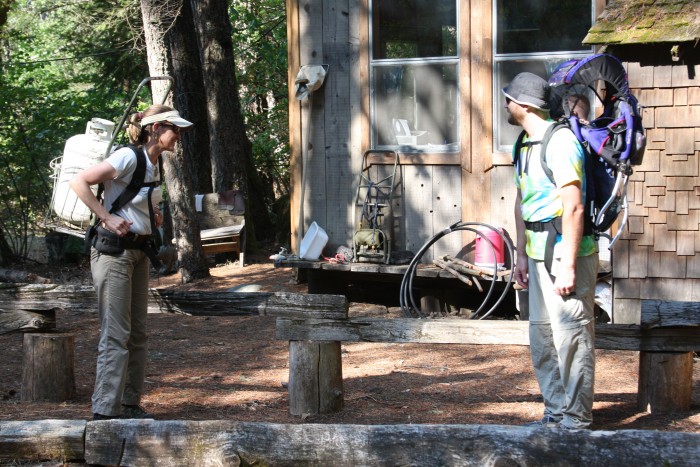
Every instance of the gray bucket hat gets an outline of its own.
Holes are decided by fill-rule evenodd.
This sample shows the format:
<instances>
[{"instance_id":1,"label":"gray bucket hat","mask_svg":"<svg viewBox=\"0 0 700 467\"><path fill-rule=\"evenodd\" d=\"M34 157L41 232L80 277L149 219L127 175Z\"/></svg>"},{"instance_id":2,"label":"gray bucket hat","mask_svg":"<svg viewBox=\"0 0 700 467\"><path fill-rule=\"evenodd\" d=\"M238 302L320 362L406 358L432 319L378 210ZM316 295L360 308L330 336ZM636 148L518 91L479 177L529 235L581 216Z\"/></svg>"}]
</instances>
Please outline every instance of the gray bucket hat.
<instances>
[{"instance_id":1,"label":"gray bucket hat","mask_svg":"<svg viewBox=\"0 0 700 467\"><path fill-rule=\"evenodd\" d=\"M549 100L550 100L551 89L547 81L533 73L523 72L515 76L507 86L502 89L502 93L507 97L520 105L524 105L547 111L550 110Z\"/></svg>"}]
</instances>

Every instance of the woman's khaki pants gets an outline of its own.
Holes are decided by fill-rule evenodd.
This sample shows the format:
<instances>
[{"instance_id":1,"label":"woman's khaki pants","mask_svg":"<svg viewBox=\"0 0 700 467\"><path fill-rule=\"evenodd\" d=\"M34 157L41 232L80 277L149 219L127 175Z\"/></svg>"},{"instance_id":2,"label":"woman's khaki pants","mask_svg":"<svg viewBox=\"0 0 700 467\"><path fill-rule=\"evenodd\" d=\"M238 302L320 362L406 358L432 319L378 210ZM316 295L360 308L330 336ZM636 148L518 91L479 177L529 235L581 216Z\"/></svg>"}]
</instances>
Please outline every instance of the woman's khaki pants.
<instances>
[{"instance_id":1,"label":"woman's khaki pants","mask_svg":"<svg viewBox=\"0 0 700 467\"><path fill-rule=\"evenodd\" d=\"M147 353L147 341L146 326L148 294L149 260L141 250L125 250L122 254L114 256L100 253L93 248L91 252L91 267L94 287L97 293L99 318L101 327L98 349L95 386L92 398L93 413L111 416L121 415L121 405L138 405L143 391Z\"/></svg>"}]
</instances>

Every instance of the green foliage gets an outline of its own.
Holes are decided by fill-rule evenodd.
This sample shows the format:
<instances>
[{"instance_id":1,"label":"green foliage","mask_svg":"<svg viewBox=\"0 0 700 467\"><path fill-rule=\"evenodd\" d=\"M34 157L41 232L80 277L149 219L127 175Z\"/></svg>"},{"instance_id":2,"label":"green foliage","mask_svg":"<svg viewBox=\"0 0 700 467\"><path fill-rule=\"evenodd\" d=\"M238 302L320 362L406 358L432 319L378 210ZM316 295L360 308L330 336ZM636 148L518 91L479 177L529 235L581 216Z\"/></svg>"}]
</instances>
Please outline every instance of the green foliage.
<instances>
[{"instance_id":1,"label":"green foliage","mask_svg":"<svg viewBox=\"0 0 700 467\"><path fill-rule=\"evenodd\" d=\"M237 77L248 135L253 145L254 161L261 178L267 188L268 206L272 206L275 199L289 193L289 154L286 19L285 2L281 0L259 0L249 1L233 0L231 11L231 20L233 27L233 39L236 55Z\"/></svg>"},{"instance_id":2,"label":"green foliage","mask_svg":"<svg viewBox=\"0 0 700 467\"><path fill-rule=\"evenodd\" d=\"M50 161L61 154L65 142L70 136L84 132L87 123L93 116L117 121L123 111L128 89L123 83L129 83L134 75L145 76L145 54L133 54L127 47L134 43L133 33L125 24L127 13L138 15L138 2L131 0L108 1L78 0L53 1L47 0L34 0L30 2L15 2L0 37L2 52L0 56L0 103L4 117L0 122L0 233L5 234L15 254L21 257L26 255L26 236L36 232L48 210L52 189Z\"/></svg>"},{"instance_id":3,"label":"green foliage","mask_svg":"<svg viewBox=\"0 0 700 467\"><path fill-rule=\"evenodd\" d=\"M84 132L88 121L95 116L118 122L136 86L148 73L140 20L140 0L0 0L0 6L11 5L5 25L0 21L0 103L4 118L0 119L0 239L4 236L17 256L27 255L26 238L38 232L49 209L52 191L50 160L61 155L67 138ZM276 199L286 199L289 192L289 173L286 26L285 3L281 0L233 1L230 9L236 55L237 75L248 134L252 142L256 167L266 187L266 204L272 206Z\"/></svg>"}]
</instances>

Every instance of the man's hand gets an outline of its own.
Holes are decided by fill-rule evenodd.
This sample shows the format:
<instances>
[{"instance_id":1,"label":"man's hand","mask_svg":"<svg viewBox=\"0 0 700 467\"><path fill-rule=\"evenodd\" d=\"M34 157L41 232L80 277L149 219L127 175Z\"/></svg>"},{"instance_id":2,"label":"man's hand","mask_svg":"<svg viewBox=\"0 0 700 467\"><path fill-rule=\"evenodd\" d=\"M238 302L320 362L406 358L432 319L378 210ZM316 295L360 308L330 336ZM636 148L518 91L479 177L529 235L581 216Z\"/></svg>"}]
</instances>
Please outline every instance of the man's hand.
<instances>
[{"instance_id":1,"label":"man's hand","mask_svg":"<svg viewBox=\"0 0 700 467\"><path fill-rule=\"evenodd\" d=\"M518 255L517 262L514 271L514 277L518 285L526 289L528 288L528 261L526 255Z\"/></svg>"},{"instance_id":2,"label":"man's hand","mask_svg":"<svg viewBox=\"0 0 700 467\"><path fill-rule=\"evenodd\" d=\"M568 265L564 265L560 263L557 269L557 273L554 284L554 292L558 295L565 297L571 295L575 292L575 266Z\"/></svg>"}]
</instances>

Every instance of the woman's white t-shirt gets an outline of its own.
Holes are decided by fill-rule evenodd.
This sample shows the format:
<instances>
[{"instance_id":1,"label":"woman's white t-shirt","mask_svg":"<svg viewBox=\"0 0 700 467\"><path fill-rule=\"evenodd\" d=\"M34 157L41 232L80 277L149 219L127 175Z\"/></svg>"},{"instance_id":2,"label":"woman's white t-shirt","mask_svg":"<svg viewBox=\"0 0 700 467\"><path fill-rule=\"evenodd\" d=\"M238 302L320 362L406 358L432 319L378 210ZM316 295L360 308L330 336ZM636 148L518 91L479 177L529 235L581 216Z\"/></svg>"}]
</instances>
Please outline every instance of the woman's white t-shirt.
<instances>
[{"instance_id":1,"label":"woman's white t-shirt","mask_svg":"<svg viewBox=\"0 0 700 467\"><path fill-rule=\"evenodd\" d=\"M132 149L125 147L116 151L105 160L116 170L117 176L112 180L105 181L103 198L105 207L110 210L113 203L130 183L137 166L136 154ZM140 235L147 235L152 233L148 205L148 194L151 190L151 196L152 205L157 207L162 199L162 193L159 186L152 190L148 187L142 187L134 198L119 210L115 214L132 223L130 231ZM160 180L158 164L152 164L150 159L146 156L146 170L144 184Z\"/></svg>"}]
</instances>

